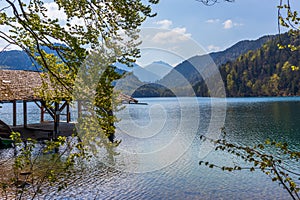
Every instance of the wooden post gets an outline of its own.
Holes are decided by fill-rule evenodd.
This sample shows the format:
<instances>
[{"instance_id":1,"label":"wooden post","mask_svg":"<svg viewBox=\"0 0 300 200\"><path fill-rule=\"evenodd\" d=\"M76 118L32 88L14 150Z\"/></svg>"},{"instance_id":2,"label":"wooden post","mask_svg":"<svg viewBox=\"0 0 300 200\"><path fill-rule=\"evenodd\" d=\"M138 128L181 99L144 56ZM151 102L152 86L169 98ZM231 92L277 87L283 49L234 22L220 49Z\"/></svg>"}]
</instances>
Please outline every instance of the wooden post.
<instances>
[{"instance_id":1,"label":"wooden post","mask_svg":"<svg viewBox=\"0 0 300 200\"><path fill-rule=\"evenodd\" d=\"M27 102L25 99L23 102L23 117L24 125L23 123L24 128L27 128Z\"/></svg>"},{"instance_id":2,"label":"wooden post","mask_svg":"<svg viewBox=\"0 0 300 200\"><path fill-rule=\"evenodd\" d=\"M55 110L53 111L55 111L54 115L55 113L54 122L54 139L57 139L58 134L59 130L59 124L60 116L59 103L55 102Z\"/></svg>"},{"instance_id":3,"label":"wooden post","mask_svg":"<svg viewBox=\"0 0 300 200\"><path fill-rule=\"evenodd\" d=\"M13 103L13 126L16 126L17 124L17 116L16 111L17 113L17 107L16 100L14 100Z\"/></svg>"},{"instance_id":4,"label":"wooden post","mask_svg":"<svg viewBox=\"0 0 300 200\"><path fill-rule=\"evenodd\" d=\"M68 102L67 105L66 109L67 117L67 122L68 124L71 120L70 111L70 106Z\"/></svg>"},{"instance_id":5,"label":"wooden post","mask_svg":"<svg viewBox=\"0 0 300 200\"><path fill-rule=\"evenodd\" d=\"M44 122L44 116L45 110L43 105L42 104L40 108L41 112L40 121L41 123Z\"/></svg>"},{"instance_id":6,"label":"wooden post","mask_svg":"<svg viewBox=\"0 0 300 200\"><path fill-rule=\"evenodd\" d=\"M81 100L79 100L77 101L78 113L78 120L81 116L82 112L82 104Z\"/></svg>"}]
</instances>

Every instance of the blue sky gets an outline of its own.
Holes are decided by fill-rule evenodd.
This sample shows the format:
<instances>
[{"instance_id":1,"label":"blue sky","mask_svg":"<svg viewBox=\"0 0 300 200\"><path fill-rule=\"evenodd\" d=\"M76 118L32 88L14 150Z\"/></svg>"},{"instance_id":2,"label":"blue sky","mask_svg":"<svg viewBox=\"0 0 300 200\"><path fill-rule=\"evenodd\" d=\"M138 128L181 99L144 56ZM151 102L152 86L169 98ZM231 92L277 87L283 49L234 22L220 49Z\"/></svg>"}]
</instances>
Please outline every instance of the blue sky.
<instances>
[{"instance_id":1,"label":"blue sky","mask_svg":"<svg viewBox=\"0 0 300 200\"><path fill-rule=\"evenodd\" d=\"M142 27L153 27L161 29L168 29L162 34L157 32L151 37L145 37L147 41L145 46L149 46L148 42L152 42L152 46L161 50L155 53L155 51L144 53L142 44L142 58L138 60L138 64L144 66L156 60L162 60L169 63L174 66L183 60L193 56L210 52L223 50L242 40L254 40L266 35L278 34L277 16L279 0L236 0L232 3L221 1L212 6L207 6L195 0L161 0L158 5L153 6L153 11L157 12L157 16L153 18L148 18ZM290 0L292 7L297 6L299 11L299 0ZM180 45L177 45L176 42L182 42L186 41ZM161 45L168 42L168 47ZM193 44L194 48L188 48ZM165 53L162 53L161 49L165 50ZM166 52L169 52L169 56L166 56ZM170 46L173 42L173 47Z\"/></svg>"},{"instance_id":2,"label":"blue sky","mask_svg":"<svg viewBox=\"0 0 300 200\"><path fill-rule=\"evenodd\" d=\"M161 0L159 4L153 7L154 11L158 14L155 18L148 19L144 25L144 27L159 27L159 22L168 20L170 24L169 29L180 28L185 30L184 34L188 34L192 38L209 51L218 50L222 50L241 40L248 39L256 39L267 34L274 34L278 33L277 26L277 7L279 0L237 0L233 3L230 3L221 1L213 6L206 6L194 0Z\"/></svg>"}]
</instances>

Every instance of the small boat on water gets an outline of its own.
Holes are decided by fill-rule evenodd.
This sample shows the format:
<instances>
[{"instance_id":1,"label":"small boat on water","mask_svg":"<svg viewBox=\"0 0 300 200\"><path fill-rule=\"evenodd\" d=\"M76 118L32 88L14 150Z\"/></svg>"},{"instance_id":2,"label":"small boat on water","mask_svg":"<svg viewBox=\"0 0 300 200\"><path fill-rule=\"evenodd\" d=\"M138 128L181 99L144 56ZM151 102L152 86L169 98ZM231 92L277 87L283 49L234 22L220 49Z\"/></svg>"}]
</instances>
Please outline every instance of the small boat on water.
<instances>
[{"instance_id":1,"label":"small boat on water","mask_svg":"<svg viewBox=\"0 0 300 200\"><path fill-rule=\"evenodd\" d=\"M10 135L12 131L10 127L4 122L1 119L0 121L0 149L13 147L13 140L10 139Z\"/></svg>"},{"instance_id":2,"label":"small boat on water","mask_svg":"<svg viewBox=\"0 0 300 200\"><path fill-rule=\"evenodd\" d=\"M14 141L10 139L6 138L4 138L0 137L0 149L9 148L13 147L13 145Z\"/></svg>"}]
</instances>

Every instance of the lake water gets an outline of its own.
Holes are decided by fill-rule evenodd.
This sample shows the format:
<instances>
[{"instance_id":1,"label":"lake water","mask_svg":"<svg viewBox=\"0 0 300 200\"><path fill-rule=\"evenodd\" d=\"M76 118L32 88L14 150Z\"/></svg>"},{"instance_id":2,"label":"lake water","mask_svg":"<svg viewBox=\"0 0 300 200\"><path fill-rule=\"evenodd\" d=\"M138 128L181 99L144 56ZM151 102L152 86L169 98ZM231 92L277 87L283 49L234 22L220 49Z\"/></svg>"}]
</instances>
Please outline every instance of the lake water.
<instances>
[{"instance_id":1,"label":"lake water","mask_svg":"<svg viewBox=\"0 0 300 200\"><path fill-rule=\"evenodd\" d=\"M237 163L247 165L229 154L212 150L210 145L202 142L199 138L201 134L214 138L219 136L221 126L225 126L228 140L236 144L252 145L263 142L268 138L289 143L291 149L300 151L300 97L277 97L275 98L234 98L220 99L198 98L151 98L139 99L140 102L148 103L148 105L127 105L125 109L117 114L122 120L117 125L117 139L122 141L117 150L121 154L114 157L114 165L102 160L107 166L100 164L93 165L82 174L75 174L76 181L67 189L59 193L50 190L41 198L50 199L289 199L288 194L276 183L272 182L270 178L258 171L226 172L216 169L210 169L198 164L200 160L204 160L219 164L231 165ZM285 166L300 172L300 163L287 161ZM1 119L9 120L9 116L5 115L9 108L5 106L1 112Z\"/></svg>"}]
</instances>

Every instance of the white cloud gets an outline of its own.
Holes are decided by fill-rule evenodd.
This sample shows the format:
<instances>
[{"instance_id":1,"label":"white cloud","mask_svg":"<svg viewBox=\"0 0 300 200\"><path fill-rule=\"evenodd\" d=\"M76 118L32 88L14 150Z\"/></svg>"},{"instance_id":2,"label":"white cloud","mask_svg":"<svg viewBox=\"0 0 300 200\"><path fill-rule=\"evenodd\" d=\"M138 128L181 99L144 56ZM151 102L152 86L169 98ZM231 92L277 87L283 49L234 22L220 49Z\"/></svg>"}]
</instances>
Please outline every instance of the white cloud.
<instances>
[{"instance_id":1,"label":"white cloud","mask_svg":"<svg viewBox=\"0 0 300 200\"><path fill-rule=\"evenodd\" d=\"M191 35L186 28L182 27L174 27L170 30L155 28L141 28L141 39L142 43L140 47L142 53L148 52L151 53L146 55L142 54L141 58L139 58L139 62L144 64L150 63L154 61L161 60L171 64L176 64L191 57L195 55L202 55L206 52L196 41L191 38Z\"/></svg>"},{"instance_id":2,"label":"white cloud","mask_svg":"<svg viewBox=\"0 0 300 200\"><path fill-rule=\"evenodd\" d=\"M173 44L188 40L191 36L191 34L186 32L188 31L186 29L185 27L180 28L180 27L171 28L173 23L171 20L165 19L163 20L161 20L154 23L158 25L159 25L159 31L152 37L152 41L156 43L165 44Z\"/></svg>"},{"instance_id":3,"label":"white cloud","mask_svg":"<svg viewBox=\"0 0 300 200\"><path fill-rule=\"evenodd\" d=\"M216 23L220 22L220 19L209 19L204 22L208 23Z\"/></svg>"},{"instance_id":4,"label":"white cloud","mask_svg":"<svg viewBox=\"0 0 300 200\"><path fill-rule=\"evenodd\" d=\"M61 21L63 21L67 19L67 17L63 9L61 9L59 10L57 3L53 2L49 3L45 3L44 5L47 9L46 15L50 18L52 19L56 19L56 18L60 20Z\"/></svg>"},{"instance_id":5,"label":"white cloud","mask_svg":"<svg viewBox=\"0 0 300 200\"><path fill-rule=\"evenodd\" d=\"M230 19L223 22L223 28L226 29L230 29L237 26L241 26L244 24L240 23L235 23L231 20Z\"/></svg>"},{"instance_id":6,"label":"white cloud","mask_svg":"<svg viewBox=\"0 0 300 200\"><path fill-rule=\"evenodd\" d=\"M213 45L213 44L209 45L207 47L208 52L209 51L220 51L221 47Z\"/></svg>"},{"instance_id":7,"label":"white cloud","mask_svg":"<svg viewBox=\"0 0 300 200\"><path fill-rule=\"evenodd\" d=\"M182 28L176 27L171 30L167 31L162 31L154 35L153 40L154 42L163 44L170 43L178 43L184 41L189 40L191 36L191 34L186 32L186 28Z\"/></svg>"},{"instance_id":8,"label":"white cloud","mask_svg":"<svg viewBox=\"0 0 300 200\"><path fill-rule=\"evenodd\" d=\"M160 27L160 28L167 29L169 29L171 27L172 23L172 21L165 19L166 20L161 20L154 23L161 26Z\"/></svg>"},{"instance_id":9,"label":"white cloud","mask_svg":"<svg viewBox=\"0 0 300 200\"><path fill-rule=\"evenodd\" d=\"M232 20L227 20L222 24L224 25L223 28L226 29L231 29L233 27L233 23Z\"/></svg>"},{"instance_id":10,"label":"white cloud","mask_svg":"<svg viewBox=\"0 0 300 200\"><path fill-rule=\"evenodd\" d=\"M66 26L67 18L67 16L63 9L59 9L58 5L54 2L50 2L52 3L46 3L44 4L47 9L47 10L46 14L48 18L53 19L58 19L60 24L68 30L69 28L70 27ZM83 25L84 23L84 21L81 17L80 19L77 17L73 17L70 21L69 23L73 26L76 25Z\"/></svg>"},{"instance_id":11,"label":"white cloud","mask_svg":"<svg viewBox=\"0 0 300 200\"><path fill-rule=\"evenodd\" d=\"M212 45L210 45L207 47L208 51L219 51L221 48L218 46Z\"/></svg>"}]
</instances>

